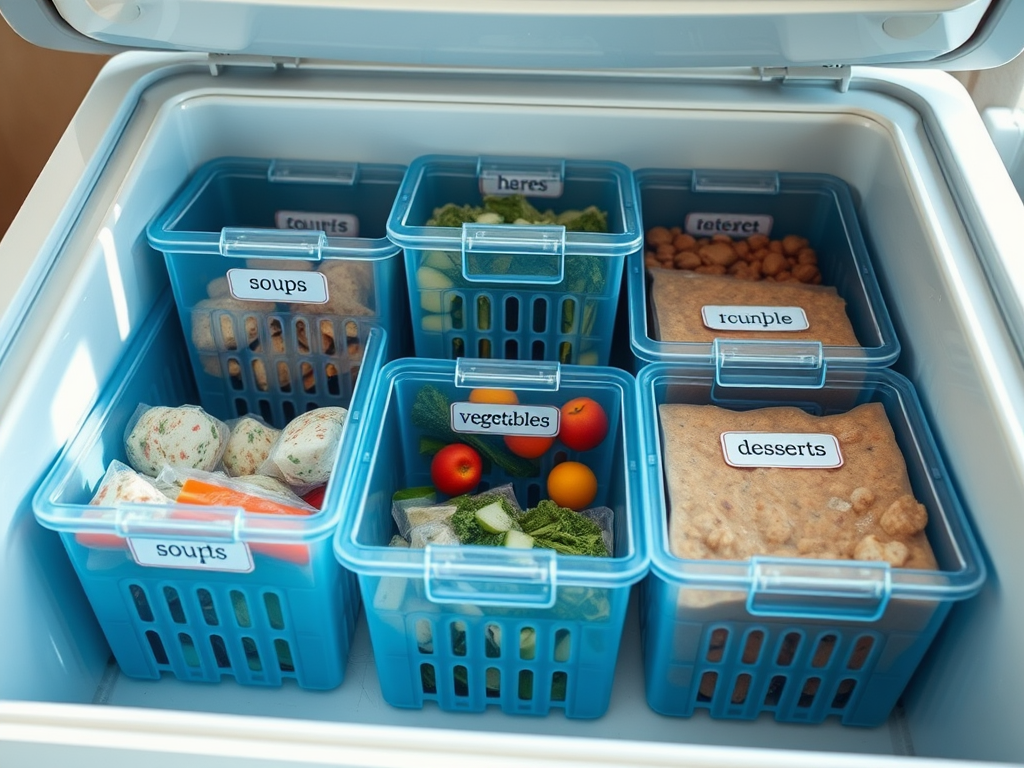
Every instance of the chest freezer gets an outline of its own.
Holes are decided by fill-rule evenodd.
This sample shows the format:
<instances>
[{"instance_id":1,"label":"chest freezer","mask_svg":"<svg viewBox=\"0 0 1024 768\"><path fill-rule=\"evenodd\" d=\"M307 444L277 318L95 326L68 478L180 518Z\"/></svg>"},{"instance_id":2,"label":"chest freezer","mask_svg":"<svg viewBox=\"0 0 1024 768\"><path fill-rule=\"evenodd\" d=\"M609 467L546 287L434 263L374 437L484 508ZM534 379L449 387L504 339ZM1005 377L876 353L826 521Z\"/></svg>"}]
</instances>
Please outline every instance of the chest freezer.
<instances>
[{"instance_id":1,"label":"chest freezer","mask_svg":"<svg viewBox=\"0 0 1024 768\"><path fill-rule=\"evenodd\" d=\"M4 618L0 675L0 763L11 766L74 764L94 766L181 765L492 765L911 766L1024 762L1024 738L1019 727L1024 669L1019 639L1024 633L1024 270L1019 257L1024 209L965 91L939 68L982 68L1008 61L1024 47L1024 0L911 0L705 3L663 0L623 3L590 0L314 2L40 0L0 3L6 21L40 46L117 53L94 84L0 246L0 524L0 609ZM136 680L120 674L56 535L35 523L30 501L48 467L79 426L169 282L163 260L147 243L145 228L192 173L207 161L224 156L404 164L430 153L600 158L634 167L709 168L832 174L848 183L902 351L894 368L912 379L987 557L988 581L979 597L957 605L890 719L878 728L781 724L765 716L751 722L657 716L645 703L636 605L629 607L608 713L595 721L513 717L494 711L473 715L389 708L383 701L365 622L357 628L344 684L329 692Z\"/></svg>"}]
</instances>

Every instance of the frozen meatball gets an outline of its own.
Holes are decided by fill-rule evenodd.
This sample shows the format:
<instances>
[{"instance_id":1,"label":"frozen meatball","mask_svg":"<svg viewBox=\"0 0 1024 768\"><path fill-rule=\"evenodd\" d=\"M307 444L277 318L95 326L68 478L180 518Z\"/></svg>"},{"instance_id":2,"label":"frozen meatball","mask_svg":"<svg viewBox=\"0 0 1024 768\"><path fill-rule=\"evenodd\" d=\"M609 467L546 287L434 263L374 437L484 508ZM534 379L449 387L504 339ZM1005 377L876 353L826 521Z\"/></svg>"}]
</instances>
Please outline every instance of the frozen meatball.
<instances>
[{"instance_id":1,"label":"frozen meatball","mask_svg":"<svg viewBox=\"0 0 1024 768\"><path fill-rule=\"evenodd\" d=\"M275 429L250 416L246 416L238 420L232 427L223 458L224 469L229 476L254 475L267 458L273 445L280 435L280 430Z\"/></svg>"},{"instance_id":2,"label":"frozen meatball","mask_svg":"<svg viewBox=\"0 0 1024 768\"><path fill-rule=\"evenodd\" d=\"M126 436L125 447L129 464L143 474L156 477L164 466L180 467L211 471L218 465L225 449L230 431L226 425L196 406L169 407L157 406L144 409Z\"/></svg>"},{"instance_id":3,"label":"frozen meatball","mask_svg":"<svg viewBox=\"0 0 1024 768\"><path fill-rule=\"evenodd\" d=\"M309 487L325 484L330 477L348 410L340 407L326 407L310 411L296 418L285 427L271 452L267 463L272 475L279 475L289 486Z\"/></svg>"},{"instance_id":4,"label":"frozen meatball","mask_svg":"<svg viewBox=\"0 0 1024 768\"><path fill-rule=\"evenodd\" d=\"M94 506L115 506L120 502L169 504L173 501L158 489L149 478L139 474L130 467L118 461L113 461L108 468L90 504Z\"/></svg>"}]
</instances>

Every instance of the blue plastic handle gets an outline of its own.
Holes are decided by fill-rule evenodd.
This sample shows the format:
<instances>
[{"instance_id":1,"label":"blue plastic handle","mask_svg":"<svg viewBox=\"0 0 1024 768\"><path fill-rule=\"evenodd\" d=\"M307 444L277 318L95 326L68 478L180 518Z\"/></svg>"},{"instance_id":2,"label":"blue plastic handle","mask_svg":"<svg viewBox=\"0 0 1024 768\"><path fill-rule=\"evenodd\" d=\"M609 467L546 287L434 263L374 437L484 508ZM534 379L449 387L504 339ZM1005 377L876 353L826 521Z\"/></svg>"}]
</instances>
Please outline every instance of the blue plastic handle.
<instances>
[{"instance_id":1,"label":"blue plastic handle","mask_svg":"<svg viewBox=\"0 0 1024 768\"><path fill-rule=\"evenodd\" d=\"M424 564L425 595L433 603L452 603L507 607L526 606L542 608L552 608L556 599L556 560L554 551L541 549L521 550L498 547L438 547L429 544L425 549Z\"/></svg>"},{"instance_id":2,"label":"blue plastic handle","mask_svg":"<svg viewBox=\"0 0 1024 768\"><path fill-rule=\"evenodd\" d=\"M804 560L763 557L752 557L750 563L750 576L747 609L754 616L873 622L884 614L891 595L891 567L885 562Z\"/></svg>"}]
</instances>

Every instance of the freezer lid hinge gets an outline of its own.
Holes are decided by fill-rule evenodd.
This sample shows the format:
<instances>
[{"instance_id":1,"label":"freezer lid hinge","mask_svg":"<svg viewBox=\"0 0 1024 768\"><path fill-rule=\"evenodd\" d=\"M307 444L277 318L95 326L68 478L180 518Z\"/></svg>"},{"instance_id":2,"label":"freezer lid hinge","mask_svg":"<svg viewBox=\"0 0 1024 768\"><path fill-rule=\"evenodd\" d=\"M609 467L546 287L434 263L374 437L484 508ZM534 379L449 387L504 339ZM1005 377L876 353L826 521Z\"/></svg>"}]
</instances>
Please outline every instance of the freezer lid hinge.
<instances>
[{"instance_id":1,"label":"freezer lid hinge","mask_svg":"<svg viewBox=\"0 0 1024 768\"><path fill-rule=\"evenodd\" d=\"M212 53L207 55L211 75L218 76L228 66L256 67L278 69L287 68L296 69L302 65L302 59L297 57L273 57Z\"/></svg>"},{"instance_id":2,"label":"freezer lid hinge","mask_svg":"<svg viewBox=\"0 0 1024 768\"><path fill-rule=\"evenodd\" d=\"M835 82L840 92L846 93L853 73L850 65L823 65L821 66L797 67L759 67L758 71L762 82L779 82L783 83L824 81Z\"/></svg>"}]
</instances>

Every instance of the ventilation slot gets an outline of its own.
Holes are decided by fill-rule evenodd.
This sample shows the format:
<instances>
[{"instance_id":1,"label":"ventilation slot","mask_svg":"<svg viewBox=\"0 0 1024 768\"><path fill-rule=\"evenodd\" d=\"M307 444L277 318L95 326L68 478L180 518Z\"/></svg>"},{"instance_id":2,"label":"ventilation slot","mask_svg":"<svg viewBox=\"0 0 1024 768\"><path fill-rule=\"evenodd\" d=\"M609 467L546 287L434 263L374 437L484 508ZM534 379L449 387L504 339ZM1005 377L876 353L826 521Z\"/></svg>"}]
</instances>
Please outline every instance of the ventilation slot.
<instances>
[{"instance_id":1,"label":"ventilation slot","mask_svg":"<svg viewBox=\"0 0 1024 768\"><path fill-rule=\"evenodd\" d=\"M486 669L486 683L485 692L487 698L499 698L501 691L500 680L501 682L501 673L499 669L491 667Z\"/></svg>"},{"instance_id":2,"label":"ventilation slot","mask_svg":"<svg viewBox=\"0 0 1024 768\"><path fill-rule=\"evenodd\" d=\"M536 340L532 343L531 350L531 360L541 361L545 359L545 343L541 340Z\"/></svg>"},{"instance_id":3,"label":"ventilation slot","mask_svg":"<svg viewBox=\"0 0 1024 768\"><path fill-rule=\"evenodd\" d=\"M146 636L157 664L166 666L169 662L164 646L157 632L150 630L146 632Z\"/></svg>"},{"instance_id":4,"label":"ventilation slot","mask_svg":"<svg viewBox=\"0 0 1024 768\"><path fill-rule=\"evenodd\" d=\"M276 639L274 642L276 656L277 656L279 668L282 672L294 672L295 669L292 654L288 643L283 639Z\"/></svg>"},{"instance_id":5,"label":"ventilation slot","mask_svg":"<svg viewBox=\"0 0 1024 768\"><path fill-rule=\"evenodd\" d=\"M827 665L835 648L837 639L836 635L830 634L824 636L820 639L812 659L812 667L817 668L823 668Z\"/></svg>"},{"instance_id":6,"label":"ventilation slot","mask_svg":"<svg viewBox=\"0 0 1024 768\"><path fill-rule=\"evenodd\" d=\"M560 629L555 634L554 662L568 662L571 655L571 637L569 629Z\"/></svg>"},{"instance_id":7,"label":"ventilation slot","mask_svg":"<svg viewBox=\"0 0 1024 768\"><path fill-rule=\"evenodd\" d=\"M230 668L231 664L227 649L223 639L218 635L211 635L210 638L211 649L218 667L221 668Z\"/></svg>"},{"instance_id":8,"label":"ventilation slot","mask_svg":"<svg viewBox=\"0 0 1024 768\"><path fill-rule=\"evenodd\" d=\"M518 342L514 339L508 339L505 343L505 359L518 359Z\"/></svg>"},{"instance_id":9,"label":"ventilation slot","mask_svg":"<svg viewBox=\"0 0 1024 768\"><path fill-rule=\"evenodd\" d=\"M462 330L466 328L466 324L464 316L464 301L462 296L453 296L450 302L450 307L449 316L451 319L451 325L453 330Z\"/></svg>"},{"instance_id":10,"label":"ventilation slot","mask_svg":"<svg viewBox=\"0 0 1024 768\"><path fill-rule=\"evenodd\" d=\"M697 700L699 702L710 702L713 698L718 678L718 673L710 671L704 673L699 686Z\"/></svg>"},{"instance_id":11,"label":"ventilation slot","mask_svg":"<svg viewBox=\"0 0 1024 768\"><path fill-rule=\"evenodd\" d=\"M200 665L198 654L191 636L185 633L179 633L178 637L182 652L183 658L187 666L197 669Z\"/></svg>"},{"instance_id":12,"label":"ventilation slot","mask_svg":"<svg viewBox=\"0 0 1024 768\"><path fill-rule=\"evenodd\" d=\"M289 400L284 400L282 403L282 410L285 423L289 422L297 416L296 408L293 402ZM267 418L268 422L273 422L272 418ZM269 404L268 406L268 413L269 411Z\"/></svg>"},{"instance_id":13,"label":"ventilation slot","mask_svg":"<svg viewBox=\"0 0 1024 768\"><path fill-rule=\"evenodd\" d=\"M567 678L567 673L563 671L558 671L552 674L550 697L551 702L563 702L566 700Z\"/></svg>"},{"instance_id":14,"label":"ventilation slot","mask_svg":"<svg viewBox=\"0 0 1024 768\"><path fill-rule=\"evenodd\" d=\"M420 668L421 678L421 686L424 693L429 694L436 694L436 679L434 667L430 664L421 664Z\"/></svg>"},{"instance_id":15,"label":"ventilation slot","mask_svg":"<svg viewBox=\"0 0 1024 768\"><path fill-rule=\"evenodd\" d=\"M466 656L467 652L467 639L466 626L464 622L453 622L450 626L451 649L454 656Z\"/></svg>"},{"instance_id":16,"label":"ventilation slot","mask_svg":"<svg viewBox=\"0 0 1024 768\"><path fill-rule=\"evenodd\" d=\"M263 667L257 646L254 640L248 637L243 637L242 642L243 648L249 669L255 672L262 671Z\"/></svg>"},{"instance_id":17,"label":"ventilation slot","mask_svg":"<svg viewBox=\"0 0 1024 768\"><path fill-rule=\"evenodd\" d=\"M517 297L512 296L505 299L504 326L506 331L511 332L518 332L519 328L519 301Z\"/></svg>"},{"instance_id":18,"label":"ventilation slot","mask_svg":"<svg viewBox=\"0 0 1024 768\"><path fill-rule=\"evenodd\" d=\"M774 676L769 685L765 698L764 705L768 707L772 707L777 706L781 698L786 682L785 676Z\"/></svg>"},{"instance_id":19,"label":"ventilation slot","mask_svg":"<svg viewBox=\"0 0 1024 768\"><path fill-rule=\"evenodd\" d=\"M533 680L534 676L532 670L520 670L518 678L518 696L520 700L527 701L533 699Z\"/></svg>"},{"instance_id":20,"label":"ventilation slot","mask_svg":"<svg viewBox=\"0 0 1024 768\"><path fill-rule=\"evenodd\" d=\"M308 394L315 394L317 390L316 375L312 366L309 362L302 362L300 366L301 376L303 391Z\"/></svg>"},{"instance_id":21,"label":"ventilation slot","mask_svg":"<svg viewBox=\"0 0 1024 768\"><path fill-rule=\"evenodd\" d=\"M491 351L492 347L490 339L480 339L478 342L478 357L483 358L489 358L492 356Z\"/></svg>"},{"instance_id":22,"label":"ventilation slot","mask_svg":"<svg viewBox=\"0 0 1024 768\"><path fill-rule=\"evenodd\" d=\"M732 692L731 701L734 705L742 704L746 701L752 680L751 675L747 674L741 674L737 679Z\"/></svg>"},{"instance_id":23,"label":"ventilation slot","mask_svg":"<svg viewBox=\"0 0 1024 768\"><path fill-rule=\"evenodd\" d=\"M235 412L236 416L245 416L248 412L248 403L243 399L239 398L235 400Z\"/></svg>"},{"instance_id":24,"label":"ventilation slot","mask_svg":"<svg viewBox=\"0 0 1024 768\"><path fill-rule=\"evenodd\" d=\"M451 358L458 358L465 355L465 343L463 339L459 337L454 337L451 343L452 345Z\"/></svg>"},{"instance_id":25,"label":"ventilation slot","mask_svg":"<svg viewBox=\"0 0 1024 768\"><path fill-rule=\"evenodd\" d=\"M417 646L420 653L429 654L433 654L433 644L432 629L429 621L422 619L417 621L415 628Z\"/></svg>"},{"instance_id":26,"label":"ventilation slot","mask_svg":"<svg viewBox=\"0 0 1024 768\"><path fill-rule=\"evenodd\" d=\"M841 681L831 704L832 709L843 709L848 703L856 686L856 680L847 678Z\"/></svg>"},{"instance_id":27,"label":"ventilation slot","mask_svg":"<svg viewBox=\"0 0 1024 768\"><path fill-rule=\"evenodd\" d=\"M520 658L524 660L534 660L536 651L536 631L532 628L527 627L520 630L520 642L519 646L520 654Z\"/></svg>"},{"instance_id":28,"label":"ventilation slot","mask_svg":"<svg viewBox=\"0 0 1024 768\"><path fill-rule=\"evenodd\" d=\"M577 302L573 299L566 299L561 306L561 333L567 334L572 332L575 324Z\"/></svg>"},{"instance_id":29,"label":"ventilation slot","mask_svg":"<svg viewBox=\"0 0 1024 768\"><path fill-rule=\"evenodd\" d=\"M271 424L276 422L275 420L271 406L269 402L265 400L258 401L259 412L264 421Z\"/></svg>"},{"instance_id":30,"label":"ventilation slot","mask_svg":"<svg viewBox=\"0 0 1024 768\"><path fill-rule=\"evenodd\" d=\"M456 696L464 697L469 695L468 676L468 672L466 667L462 665L456 665L453 670L453 691Z\"/></svg>"},{"instance_id":31,"label":"ventilation slot","mask_svg":"<svg viewBox=\"0 0 1024 768\"><path fill-rule=\"evenodd\" d=\"M728 639L729 634L726 629L720 628L712 632L706 657L706 661L715 663L721 661L723 657L726 643Z\"/></svg>"},{"instance_id":32,"label":"ventilation slot","mask_svg":"<svg viewBox=\"0 0 1024 768\"><path fill-rule=\"evenodd\" d=\"M269 382L265 365L262 359L254 359L251 363L252 374L255 384L257 390L265 392L269 390Z\"/></svg>"},{"instance_id":33,"label":"ventilation slot","mask_svg":"<svg viewBox=\"0 0 1024 768\"><path fill-rule=\"evenodd\" d=\"M544 333L547 326L547 301L543 298L537 298L533 301L532 324L533 331L537 333Z\"/></svg>"},{"instance_id":34,"label":"ventilation slot","mask_svg":"<svg viewBox=\"0 0 1024 768\"><path fill-rule=\"evenodd\" d=\"M328 393L332 396L336 396L340 395L340 374L337 366L332 363L326 364L324 372L325 374Z\"/></svg>"},{"instance_id":35,"label":"ventilation slot","mask_svg":"<svg viewBox=\"0 0 1024 768\"><path fill-rule=\"evenodd\" d=\"M571 343L567 341L562 341L559 346L558 357L559 362L563 364L569 364L573 362L573 347Z\"/></svg>"},{"instance_id":36,"label":"ventilation slot","mask_svg":"<svg viewBox=\"0 0 1024 768\"><path fill-rule=\"evenodd\" d=\"M478 296L477 301L477 311L476 326L477 330L485 332L491 330L491 299L487 296Z\"/></svg>"},{"instance_id":37,"label":"ventilation slot","mask_svg":"<svg viewBox=\"0 0 1024 768\"><path fill-rule=\"evenodd\" d=\"M527 489L527 508L529 509L537 506L539 503L541 495L541 490L539 485L535 484L530 484Z\"/></svg>"},{"instance_id":38,"label":"ventilation slot","mask_svg":"<svg viewBox=\"0 0 1024 768\"><path fill-rule=\"evenodd\" d=\"M145 592L141 586L133 584L129 586L129 591L134 605L140 619L144 622L152 622L154 619L153 613Z\"/></svg>"},{"instance_id":39,"label":"ventilation slot","mask_svg":"<svg viewBox=\"0 0 1024 768\"><path fill-rule=\"evenodd\" d=\"M203 618L206 624L210 626L218 626L219 622L212 596L208 590L204 589L199 589L196 594Z\"/></svg>"},{"instance_id":40,"label":"ventilation slot","mask_svg":"<svg viewBox=\"0 0 1024 768\"><path fill-rule=\"evenodd\" d=\"M764 633L759 630L748 633L741 659L742 663L747 664L756 664L759 658L764 638Z\"/></svg>"},{"instance_id":41,"label":"ventilation slot","mask_svg":"<svg viewBox=\"0 0 1024 768\"><path fill-rule=\"evenodd\" d=\"M868 659L874 644L874 638L865 635L858 638L846 667L852 670L860 670L864 666Z\"/></svg>"},{"instance_id":42,"label":"ventilation slot","mask_svg":"<svg viewBox=\"0 0 1024 768\"><path fill-rule=\"evenodd\" d=\"M277 594L268 592L264 594L264 602L267 613L268 621L272 629L279 630L285 629L284 617L282 608L280 598Z\"/></svg>"},{"instance_id":43,"label":"ventilation slot","mask_svg":"<svg viewBox=\"0 0 1024 768\"><path fill-rule=\"evenodd\" d=\"M177 591L172 587L164 587L163 591L166 604L173 621L178 624L187 624L184 609Z\"/></svg>"},{"instance_id":44,"label":"ventilation slot","mask_svg":"<svg viewBox=\"0 0 1024 768\"><path fill-rule=\"evenodd\" d=\"M230 315L225 314L221 314L218 319L222 342L221 349L228 350L238 350L237 339L233 319Z\"/></svg>"},{"instance_id":45,"label":"ventilation slot","mask_svg":"<svg viewBox=\"0 0 1024 768\"><path fill-rule=\"evenodd\" d=\"M268 322L268 326L270 334L270 349L276 354L283 354L286 349L283 327L279 318L270 318Z\"/></svg>"},{"instance_id":46,"label":"ventilation slot","mask_svg":"<svg viewBox=\"0 0 1024 768\"><path fill-rule=\"evenodd\" d=\"M243 390L245 387L242 377L242 368L240 362L234 358L228 358L227 365L228 375L232 388L236 390Z\"/></svg>"},{"instance_id":47,"label":"ventilation slot","mask_svg":"<svg viewBox=\"0 0 1024 768\"><path fill-rule=\"evenodd\" d=\"M792 632L785 636L779 651L776 662L778 666L788 666L792 664L800 644L801 637L798 633Z\"/></svg>"},{"instance_id":48,"label":"ventilation slot","mask_svg":"<svg viewBox=\"0 0 1024 768\"><path fill-rule=\"evenodd\" d=\"M488 624L485 628L485 656L488 658L500 658L501 654L501 627L495 624Z\"/></svg>"},{"instance_id":49,"label":"ventilation slot","mask_svg":"<svg viewBox=\"0 0 1024 768\"><path fill-rule=\"evenodd\" d=\"M802 690L797 706L801 708L807 708L811 706L818 691L821 682L820 678L809 678L806 682Z\"/></svg>"},{"instance_id":50,"label":"ventilation slot","mask_svg":"<svg viewBox=\"0 0 1024 768\"><path fill-rule=\"evenodd\" d=\"M231 590L230 596L232 607L237 625L243 628L247 628L251 626L251 618L248 605L244 594L236 590Z\"/></svg>"},{"instance_id":51,"label":"ventilation slot","mask_svg":"<svg viewBox=\"0 0 1024 768\"><path fill-rule=\"evenodd\" d=\"M327 320L320 320L320 330L321 354L327 356L331 356L336 353L335 344L335 331L332 323Z\"/></svg>"}]
</instances>

